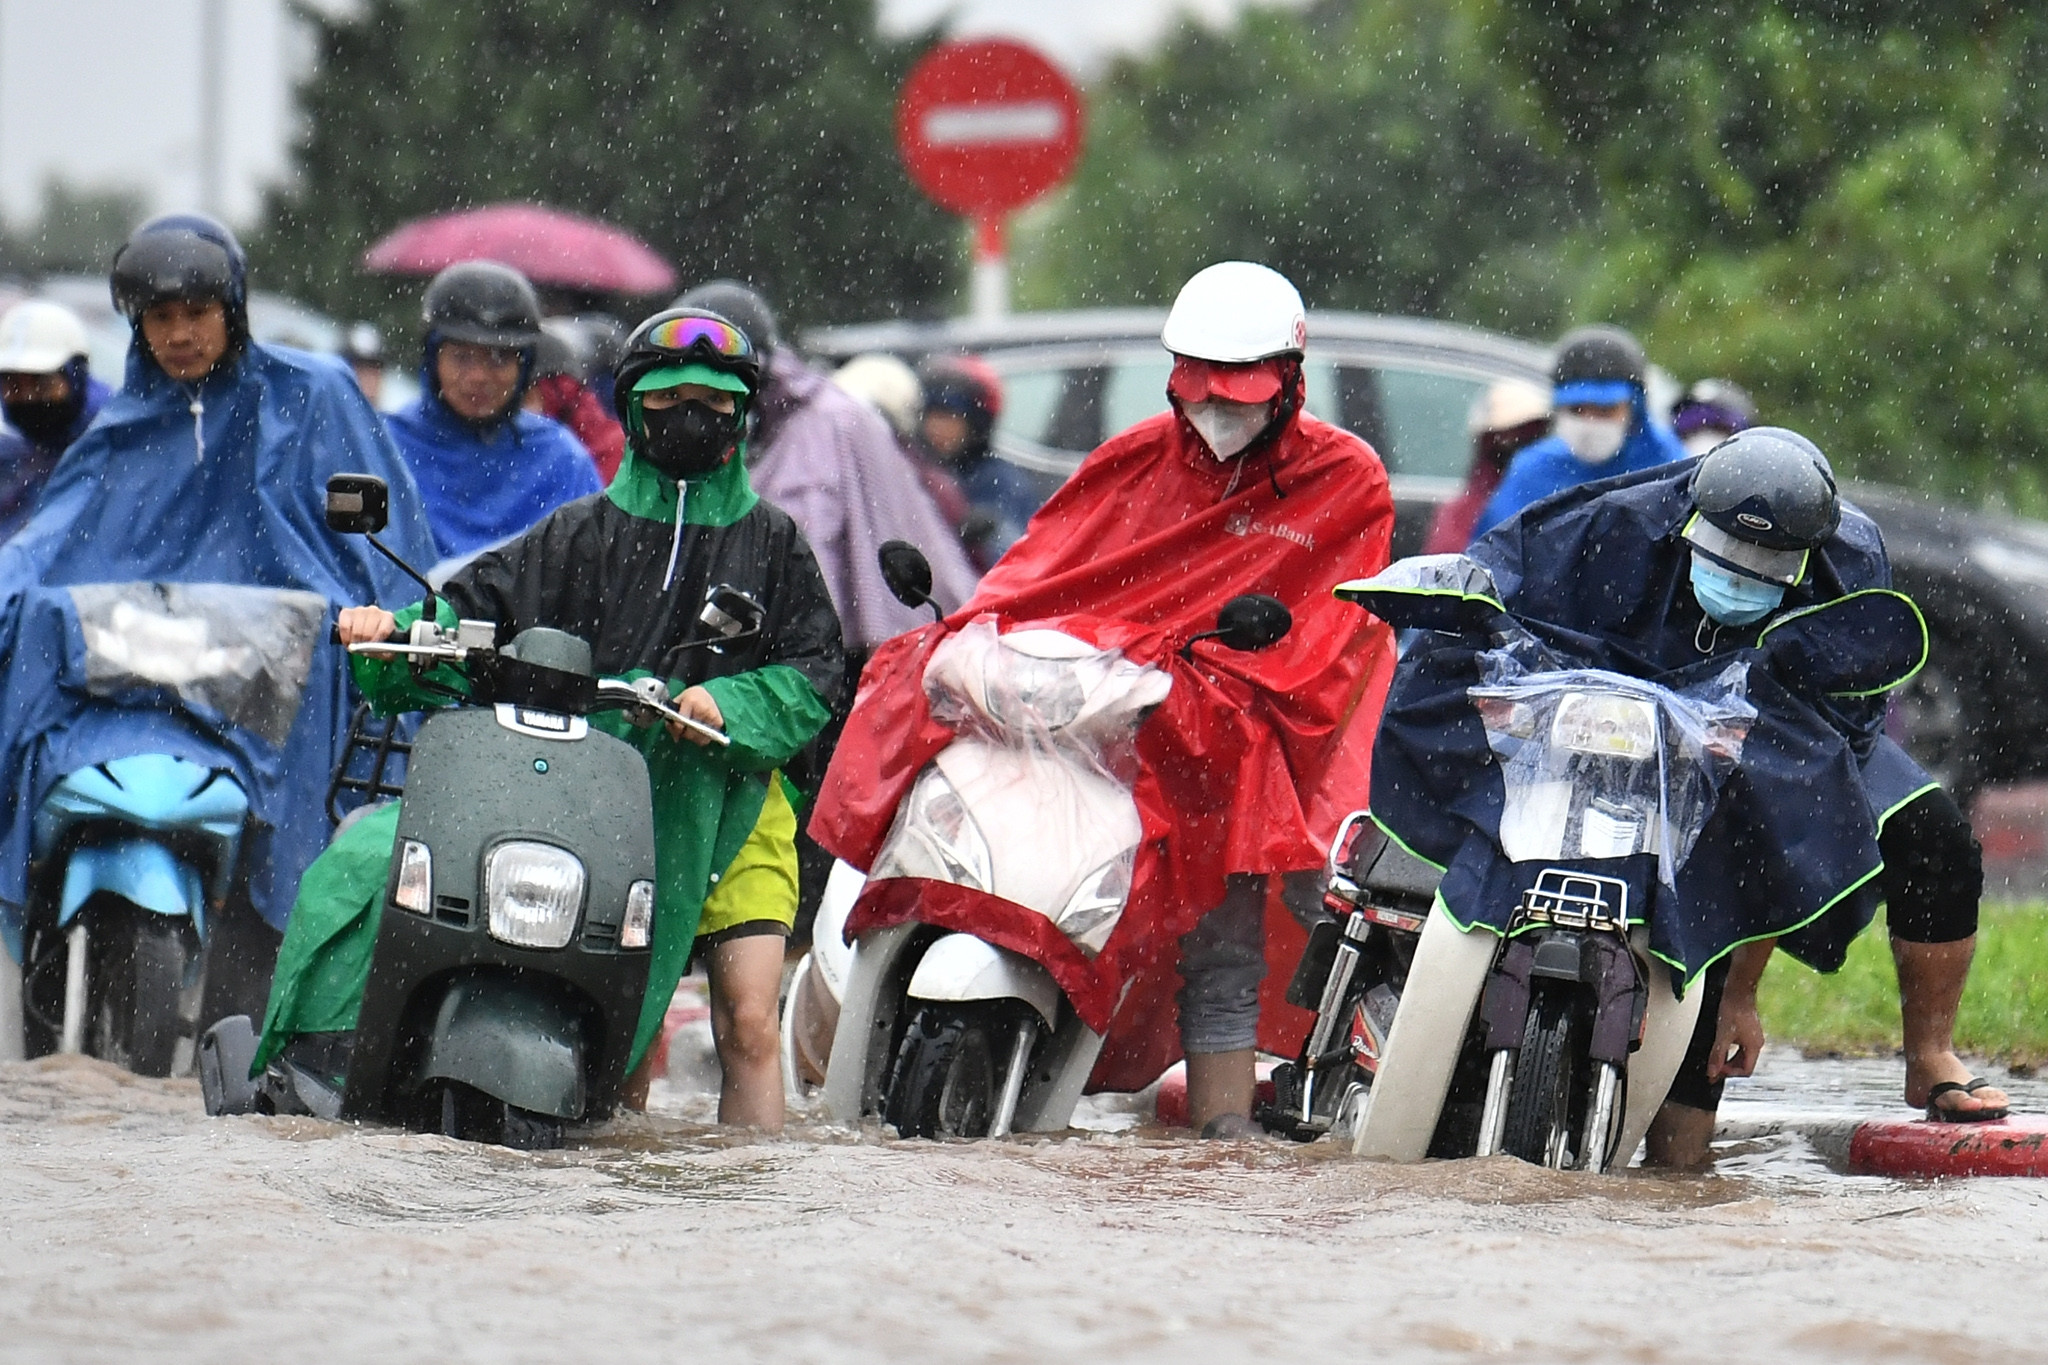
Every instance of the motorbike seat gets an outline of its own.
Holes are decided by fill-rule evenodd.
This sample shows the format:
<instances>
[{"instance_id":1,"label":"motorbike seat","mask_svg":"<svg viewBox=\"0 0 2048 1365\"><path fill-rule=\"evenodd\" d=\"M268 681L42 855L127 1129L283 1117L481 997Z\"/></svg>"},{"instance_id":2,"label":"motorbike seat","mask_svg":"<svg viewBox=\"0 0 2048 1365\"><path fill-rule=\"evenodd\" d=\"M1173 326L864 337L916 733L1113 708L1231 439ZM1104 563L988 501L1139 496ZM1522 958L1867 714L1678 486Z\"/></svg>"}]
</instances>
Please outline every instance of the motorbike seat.
<instances>
[{"instance_id":1,"label":"motorbike seat","mask_svg":"<svg viewBox=\"0 0 2048 1365\"><path fill-rule=\"evenodd\" d=\"M1361 831L1353 850L1351 870L1355 884L1367 891L1396 900L1432 901L1442 874L1439 869L1409 853L1375 825Z\"/></svg>"}]
</instances>

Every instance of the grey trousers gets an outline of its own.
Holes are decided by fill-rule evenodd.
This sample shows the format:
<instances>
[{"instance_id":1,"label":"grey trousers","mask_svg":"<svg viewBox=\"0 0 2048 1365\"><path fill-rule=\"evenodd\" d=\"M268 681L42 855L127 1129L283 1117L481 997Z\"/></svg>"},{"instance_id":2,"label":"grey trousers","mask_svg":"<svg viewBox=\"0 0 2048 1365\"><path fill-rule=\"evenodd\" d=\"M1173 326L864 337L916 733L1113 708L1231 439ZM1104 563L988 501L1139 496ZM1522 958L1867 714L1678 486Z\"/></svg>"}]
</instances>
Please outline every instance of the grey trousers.
<instances>
[{"instance_id":1,"label":"grey trousers","mask_svg":"<svg viewBox=\"0 0 2048 1365\"><path fill-rule=\"evenodd\" d=\"M1235 874L1228 878L1225 898L1180 939L1182 987L1177 996L1183 1052L1202 1055L1253 1049L1256 1045L1259 1010L1258 989L1266 972L1263 919L1268 879L1259 875ZM1319 870L1284 874L1282 896L1296 918L1309 924L1321 897L1323 873Z\"/></svg>"}]
</instances>

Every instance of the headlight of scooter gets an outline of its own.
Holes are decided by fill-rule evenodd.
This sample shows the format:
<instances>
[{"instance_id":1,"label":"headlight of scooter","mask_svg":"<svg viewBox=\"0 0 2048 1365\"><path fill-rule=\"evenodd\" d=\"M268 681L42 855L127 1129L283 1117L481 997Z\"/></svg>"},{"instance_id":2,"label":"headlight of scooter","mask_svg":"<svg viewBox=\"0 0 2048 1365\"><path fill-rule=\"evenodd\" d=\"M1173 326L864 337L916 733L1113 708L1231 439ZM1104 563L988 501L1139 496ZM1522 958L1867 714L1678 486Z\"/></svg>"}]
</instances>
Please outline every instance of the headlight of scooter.
<instances>
[{"instance_id":1,"label":"headlight of scooter","mask_svg":"<svg viewBox=\"0 0 2048 1365\"><path fill-rule=\"evenodd\" d=\"M555 949L564 948L574 935L585 888L585 869L578 857L558 847L530 841L513 841L498 845L490 854L486 864L485 883L490 935L505 943L528 948Z\"/></svg>"},{"instance_id":2,"label":"headlight of scooter","mask_svg":"<svg viewBox=\"0 0 2048 1365\"><path fill-rule=\"evenodd\" d=\"M1090 955L1100 951L1119 919L1130 891L1136 850L1128 849L1092 871L1081 883L1061 911L1055 922L1063 934Z\"/></svg>"},{"instance_id":3,"label":"headlight of scooter","mask_svg":"<svg viewBox=\"0 0 2048 1365\"><path fill-rule=\"evenodd\" d=\"M935 766L920 777L912 793L914 805L910 830L943 867L949 879L988 893L993 887L992 860L988 844L957 791Z\"/></svg>"},{"instance_id":4,"label":"headlight of scooter","mask_svg":"<svg viewBox=\"0 0 2048 1365\"><path fill-rule=\"evenodd\" d=\"M1653 759L1657 752L1657 716L1655 704L1646 699L1591 692L1568 692L1560 699L1552 728L1552 743L1574 753L1636 761Z\"/></svg>"},{"instance_id":5,"label":"headlight of scooter","mask_svg":"<svg viewBox=\"0 0 2048 1365\"><path fill-rule=\"evenodd\" d=\"M1086 702L1086 690L1072 659L1044 659L1006 649L1001 672L991 680L988 690L990 715L1006 728L1029 734L1032 729L1060 730L1077 718Z\"/></svg>"}]
</instances>

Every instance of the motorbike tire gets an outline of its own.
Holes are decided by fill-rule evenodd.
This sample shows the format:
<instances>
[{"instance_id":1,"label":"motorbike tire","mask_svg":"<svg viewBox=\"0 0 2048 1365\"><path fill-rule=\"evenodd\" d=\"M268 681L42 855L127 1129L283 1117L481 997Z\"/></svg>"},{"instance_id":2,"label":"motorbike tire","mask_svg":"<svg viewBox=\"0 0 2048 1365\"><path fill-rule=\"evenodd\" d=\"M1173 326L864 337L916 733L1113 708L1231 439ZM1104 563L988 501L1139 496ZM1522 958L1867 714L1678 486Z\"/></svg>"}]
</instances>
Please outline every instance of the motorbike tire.
<instances>
[{"instance_id":1,"label":"motorbike tire","mask_svg":"<svg viewBox=\"0 0 2048 1365\"><path fill-rule=\"evenodd\" d=\"M524 1110L473 1088L455 1083L442 1084L428 1113L439 1113L436 1128L445 1137L503 1146L511 1149L530 1151L559 1149L562 1145L564 1124L561 1119Z\"/></svg>"},{"instance_id":2,"label":"motorbike tire","mask_svg":"<svg viewBox=\"0 0 2048 1365\"><path fill-rule=\"evenodd\" d=\"M1509 1154L1534 1164L1558 1168L1564 1164L1570 1137L1572 1101L1576 1094L1576 1008L1572 990L1538 988L1531 1003L1509 1097L1503 1149Z\"/></svg>"},{"instance_id":3,"label":"motorbike tire","mask_svg":"<svg viewBox=\"0 0 2048 1365\"><path fill-rule=\"evenodd\" d=\"M169 1077L181 1061L181 1043L196 1042L185 999L197 951L189 920L156 914L120 901L103 900L87 908L89 957L87 1051L143 1077Z\"/></svg>"},{"instance_id":4,"label":"motorbike tire","mask_svg":"<svg viewBox=\"0 0 2048 1365\"><path fill-rule=\"evenodd\" d=\"M904 1032L884 1108L884 1117L902 1138L973 1139L988 1136L998 1097L999 1073L997 1034L1007 1041L1008 1031L999 1028L988 1006L928 1003L920 1005Z\"/></svg>"}]
</instances>

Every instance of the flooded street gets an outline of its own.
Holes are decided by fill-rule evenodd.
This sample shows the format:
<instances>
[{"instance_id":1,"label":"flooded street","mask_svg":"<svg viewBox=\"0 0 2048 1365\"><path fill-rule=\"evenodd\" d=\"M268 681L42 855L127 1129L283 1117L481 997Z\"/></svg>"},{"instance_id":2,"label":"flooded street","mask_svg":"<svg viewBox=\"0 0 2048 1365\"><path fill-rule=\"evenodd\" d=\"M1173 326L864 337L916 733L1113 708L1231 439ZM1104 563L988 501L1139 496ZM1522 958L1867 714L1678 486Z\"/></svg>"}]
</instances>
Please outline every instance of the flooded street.
<instances>
[{"instance_id":1,"label":"flooded street","mask_svg":"<svg viewBox=\"0 0 2048 1365\"><path fill-rule=\"evenodd\" d=\"M204 1119L193 1081L141 1081L82 1058L1 1065L0 1360L255 1361L281 1358L486 1360L1151 1361L1342 1358L1686 1361L1877 1359L1954 1362L2035 1356L2048 1324L2048 1268L2039 1256L2048 1192L2028 1180L1909 1183L1831 1175L1794 1136L1732 1143L1722 1176L1594 1178L1541 1172L1507 1159L1401 1168L1352 1161L1323 1146L1191 1145L1140 1125L1046 1140L950 1148L798 1124L784 1141L735 1142L702 1125L705 1096L660 1086L653 1116L616 1124L566 1152L531 1155L304 1119ZM1884 1084L1889 1063L1801 1063L1778 1052L1776 1066L1730 1114L1767 1112L1772 1091ZM1094 1108L1099 1128L1132 1124L1128 1103Z\"/></svg>"}]
</instances>

